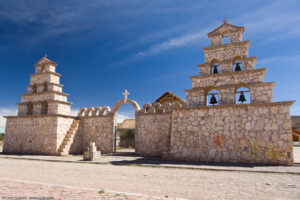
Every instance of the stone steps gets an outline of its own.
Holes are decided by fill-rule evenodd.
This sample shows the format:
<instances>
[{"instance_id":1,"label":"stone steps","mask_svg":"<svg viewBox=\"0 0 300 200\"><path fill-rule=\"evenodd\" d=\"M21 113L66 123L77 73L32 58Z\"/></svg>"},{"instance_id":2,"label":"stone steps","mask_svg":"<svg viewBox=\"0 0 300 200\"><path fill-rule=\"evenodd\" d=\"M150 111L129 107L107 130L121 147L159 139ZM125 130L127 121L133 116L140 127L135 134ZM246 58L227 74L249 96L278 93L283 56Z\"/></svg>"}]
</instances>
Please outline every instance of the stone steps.
<instances>
[{"instance_id":1,"label":"stone steps","mask_svg":"<svg viewBox=\"0 0 300 200\"><path fill-rule=\"evenodd\" d=\"M58 155L69 155L69 151L71 146L73 142L74 136L79 126L79 124L80 120L74 120L64 139L61 145L58 150Z\"/></svg>"}]
</instances>

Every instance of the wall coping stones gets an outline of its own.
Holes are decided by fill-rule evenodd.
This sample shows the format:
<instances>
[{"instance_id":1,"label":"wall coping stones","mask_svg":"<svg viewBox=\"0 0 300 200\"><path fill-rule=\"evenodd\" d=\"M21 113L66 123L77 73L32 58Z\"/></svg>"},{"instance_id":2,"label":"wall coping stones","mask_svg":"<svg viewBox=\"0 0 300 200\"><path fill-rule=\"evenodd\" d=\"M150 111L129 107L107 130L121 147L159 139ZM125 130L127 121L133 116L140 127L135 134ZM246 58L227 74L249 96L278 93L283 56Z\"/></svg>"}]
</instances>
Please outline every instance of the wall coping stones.
<instances>
[{"instance_id":1,"label":"wall coping stones","mask_svg":"<svg viewBox=\"0 0 300 200\"><path fill-rule=\"evenodd\" d=\"M240 58L237 60L243 61L247 61L251 60L255 61L255 65L257 61L257 57L255 55L254 57ZM197 64L198 69L199 68L206 67L210 66L210 64L211 63L207 62L202 64ZM226 59L228 60L224 60L217 62L221 64L224 63L233 63L233 60L231 59Z\"/></svg>"},{"instance_id":2,"label":"wall coping stones","mask_svg":"<svg viewBox=\"0 0 300 200\"><path fill-rule=\"evenodd\" d=\"M272 86L272 88L275 86L276 82L256 82L254 83L246 83L234 84L218 86L213 86L213 88L220 89L237 88L241 87L245 87L249 86L251 87L268 86ZM198 88L187 89L183 91L187 92L202 91L206 91L207 89L207 88L211 89L208 87L196 87Z\"/></svg>"},{"instance_id":3,"label":"wall coping stones","mask_svg":"<svg viewBox=\"0 0 300 200\"><path fill-rule=\"evenodd\" d=\"M177 108L177 110L183 110L200 109L206 109L229 108L234 108L251 107L256 107L267 106L284 105L290 106L296 102L295 100L293 101L286 101L276 102L260 103L242 104L227 104L211 106L201 106L187 107Z\"/></svg>"},{"instance_id":4,"label":"wall coping stones","mask_svg":"<svg viewBox=\"0 0 300 200\"><path fill-rule=\"evenodd\" d=\"M62 88L64 85L60 84L47 82L47 85L54 85ZM36 83L37 86L44 85L44 83ZM34 85L31 85L27 86L27 88L29 88L33 86Z\"/></svg>"},{"instance_id":5,"label":"wall coping stones","mask_svg":"<svg viewBox=\"0 0 300 200\"><path fill-rule=\"evenodd\" d=\"M136 115L142 116L146 115L144 116L153 115L169 115L173 112L171 111L164 113L144 113L141 111L137 112L136 111ZM173 110L176 109L175 107Z\"/></svg>"},{"instance_id":6,"label":"wall coping stones","mask_svg":"<svg viewBox=\"0 0 300 200\"><path fill-rule=\"evenodd\" d=\"M194 79L206 77L224 76L233 75L239 74L239 75L244 73L247 74L256 72L260 72L260 71L264 74L265 74L267 69L265 68L258 68L260 69L247 70L236 72L235 71L231 72L227 72L215 74L207 74L194 76L190 76L191 79Z\"/></svg>"},{"instance_id":7,"label":"wall coping stones","mask_svg":"<svg viewBox=\"0 0 300 200\"><path fill-rule=\"evenodd\" d=\"M245 41L234 43L225 44L223 45L224 44L217 46L215 46L203 47L203 51L207 51L226 48L230 47L229 48L231 47L242 46L246 44L249 49L250 47L250 40L247 40Z\"/></svg>"},{"instance_id":8,"label":"wall coping stones","mask_svg":"<svg viewBox=\"0 0 300 200\"><path fill-rule=\"evenodd\" d=\"M15 116L2 116L5 118L28 118L32 117L36 118L51 117L61 117L66 118L77 119L77 117L68 115L56 114L44 114L42 115L31 115Z\"/></svg>"},{"instance_id":9,"label":"wall coping stones","mask_svg":"<svg viewBox=\"0 0 300 200\"><path fill-rule=\"evenodd\" d=\"M51 74L59 77L61 76L61 74L54 72L44 72L42 73L30 74L30 78L31 77L47 74Z\"/></svg>"},{"instance_id":10,"label":"wall coping stones","mask_svg":"<svg viewBox=\"0 0 300 200\"><path fill-rule=\"evenodd\" d=\"M69 96L69 94L61 92L55 91L44 91L42 92L33 93L23 94L19 95L22 96L35 96L39 94L49 94L53 93L58 94L64 96Z\"/></svg>"},{"instance_id":11,"label":"wall coping stones","mask_svg":"<svg viewBox=\"0 0 300 200\"><path fill-rule=\"evenodd\" d=\"M114 113L108 112L110 113L108 113L105 115L91 116L79 116L77 117L81 119L84 118L91 118L104 117L112 117L116 114Z\"/></svg>"},{"instance_id":12,"label":"wall coping stones","mask_svg":"<svg viewBox=\"0 0 300 200\"><path fill-rule=\"evenodd\" d=\"M67 102L56 100L47 100L47 102L51 103L55 102L53 103L59 103L67 105L71 105L72 103L71 102ZM26 105L30 102L20 102L22 103L18 103L18 105ZM43 101L36 101L32 102L33 104L45 102Z\"/></svg>"}]
</instances>

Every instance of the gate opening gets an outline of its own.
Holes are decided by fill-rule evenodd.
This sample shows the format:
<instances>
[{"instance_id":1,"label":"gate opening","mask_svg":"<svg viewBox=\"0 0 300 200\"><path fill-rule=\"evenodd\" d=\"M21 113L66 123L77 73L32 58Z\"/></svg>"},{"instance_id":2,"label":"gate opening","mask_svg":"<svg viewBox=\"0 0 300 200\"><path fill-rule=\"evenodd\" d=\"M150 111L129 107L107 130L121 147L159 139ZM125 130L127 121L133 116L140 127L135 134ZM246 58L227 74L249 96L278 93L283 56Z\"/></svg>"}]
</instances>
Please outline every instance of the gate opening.
<instances>
[{"instance_id":1,"label":"gate opening","mask_svg":"<svg viewBox=\"0 0 300 200\"><path fill-rule=\"evenodd\" d=\"M136 128L135 121L136 123L135 116L135 111L132 105L127 104L123 104L117 112L115 118L115 137L114 141L115 147L115 152L118 153L134 153L135 151L135 126Z\"/></svg>"}]
</instances>

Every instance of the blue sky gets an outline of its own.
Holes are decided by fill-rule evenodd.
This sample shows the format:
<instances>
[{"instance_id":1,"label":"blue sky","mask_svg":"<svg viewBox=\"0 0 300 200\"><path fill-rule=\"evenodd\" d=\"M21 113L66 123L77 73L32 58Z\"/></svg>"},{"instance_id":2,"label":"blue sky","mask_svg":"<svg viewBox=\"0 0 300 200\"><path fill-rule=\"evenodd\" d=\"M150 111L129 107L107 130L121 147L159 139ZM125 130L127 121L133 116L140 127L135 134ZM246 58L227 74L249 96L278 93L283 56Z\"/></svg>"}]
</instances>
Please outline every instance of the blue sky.
<instances>
[{"instance_id":1,"label":"blue sky","mask_svg":"<svg viewBox=\"0 0 300 200\"><path fill-rule=\"evenodd\" d=\"M276 81L274 92L274 101L293 100L298 100L300 96L299 72L300 46L300 2L296 0L283 1L267 0L238 1L190 0L146 0L86 0L82 1L70 0L54 0L50 1L42 0L0 0L0 65L1 69L0 78L0 115L15 115L17 107L16 103L20 102L20 94L26 93L26 87L29 83L29 74L34 72L33 64L37 61L46 53L50 59L58 63L57 72L62 74L61 82L64 86L63 91L70 94L69 101L73 103L72 108L75 113L80 107L107 105L111 106L122 97L121 93L127 88L130 93L129 98L136 100L141 106L145 103L152 102L167 90L171 91L185 99L184 89L191 89L190 75L197 75L198 71L197 64L203 63L204 59L202 48L210 44L206 34L220 25L225 17L229 18L229 23L240 26L245 26L245 31L243 39L252 41L249 56L257 56L257 68L267 67L265 81ZM132 116L134 110L129 106L122 106L119 113L124 116ZM300 102L296 102L291 109L292 115L300 115ZM5 120L0 117L0 133L4 126Z\"/></svg>"}]
</instances>

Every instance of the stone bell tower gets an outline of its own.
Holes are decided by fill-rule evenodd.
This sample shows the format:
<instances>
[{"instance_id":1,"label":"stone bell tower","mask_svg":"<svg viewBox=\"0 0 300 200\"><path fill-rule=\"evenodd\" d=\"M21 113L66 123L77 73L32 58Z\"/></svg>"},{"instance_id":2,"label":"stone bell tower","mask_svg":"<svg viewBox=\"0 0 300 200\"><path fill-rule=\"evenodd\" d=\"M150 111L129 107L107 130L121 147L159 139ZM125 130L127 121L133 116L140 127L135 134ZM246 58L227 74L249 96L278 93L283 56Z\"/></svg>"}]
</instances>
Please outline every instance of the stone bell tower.
<instances>
[{"instance_id":1,"label":"stone bell tower","mask_svg":"<svg viewBox=\"0 0 300 200\"><path fill-rule=\"evenodd\" d=\"M217 99L217 105L232 105L238 103L236 99L238 98L240 94L249 93L247 97L248 103L265 103L272 102L273 96L272 92L275 82L264 82L264 79L266 68L259 69L255 69L256 57L248 57L248 53L250 46L250 41L243 41L242 36L245 28L236 26L230 24L225 20L223 24L208 34L210 41L210 46L203 48L205 56L205 63L198 65L200 75L191 77L192 81L192 89L185 90L186 93L187 105L189 107L210 105L210 91L215 91L212 93ZM248 89L245 91L240 91L238 90L243 87ZM225 39L229 39L228 43L224 43Z\"/></svg>"},{"instance_id":2,"label":"stone bell tower","mask_svg":"<svg viewBox=\"0 0 300 200\"><path fill-rule=\"evenodd\" d=\"M208 34L210 41L210 46L203 48L205 56L204 63L198 65L199 71L199 75L190 77L192 80L192 89L185 90L186 96L186 108L177 111L175 110L172 118L177 120L172 125L171 145L170 155L175 159L217 162L250 163L262 164L293 165L293 145L291 131L291 127L290 106L296 101L291 101L273 102L273 88L276 82L264 82L264 77L266 72L266 68L255 69L256 57L249 57L250 41L243 41L242 36L244 32L244 27L235 26L230 24L225 20L223 24Z\"/></svg>"},{"instance_id":3,"label":"stone bell tower","mask_svg":"<svg viewBox=\"0 0 300 200\"><path fill-rule=\"evenodd\" d=\"M67 101L68 94L63 93L62 90L63 85L60 84L60 77L61 75L55 72L56 63L43 56L35 65L35 73L30 75L30 84L28 87L28 93L21 95L22 99L22 102L18 104L18 116L6 116L5 118L7 119L5 133L3 151L5 153L39 154L57 155L60 152L70 147L72 140L69 138L72 138L78 129L79 121L74 117L70 116L70 109L71 103Z\"/></svg>"},{"instance_id":4,"label":"stone bell tower","mask_svg":"<svg viewBox=\"0 0 300 200\"><path fill-rule=\"evenodd\" d=\"M30 75L30 84L27 88L29 93L21 95L23 101L17 105L19 106L18 113L19 116L30 115L44 115L49 114L70 115L70 107L71 103L67 102L68 94L62 92L63 85L60 84L60 74L56 73L55 70L57 64L50 60L43 56L35 65L35 73Z\"/></svg>"}]
</instances>

